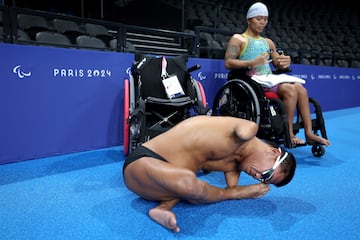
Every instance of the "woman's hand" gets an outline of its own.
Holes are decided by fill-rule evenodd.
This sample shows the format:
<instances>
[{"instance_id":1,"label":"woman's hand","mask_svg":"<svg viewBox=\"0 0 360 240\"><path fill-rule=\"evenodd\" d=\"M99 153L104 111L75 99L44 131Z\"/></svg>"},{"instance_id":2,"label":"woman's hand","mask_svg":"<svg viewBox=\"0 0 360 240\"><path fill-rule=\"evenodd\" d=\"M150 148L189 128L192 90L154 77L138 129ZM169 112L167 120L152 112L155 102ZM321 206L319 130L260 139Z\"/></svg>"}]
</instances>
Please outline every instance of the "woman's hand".
<instances>
[{"instance_id":1,"label":"woman's hand","mask_svg":"<svg viewBox=\"0 0 360 240\"><path fill-rule=\"evenodd\" d=\"M263 53L265 54L260 55L254 59L254 65L253 67L261 65L267 64L273 61L270 59L269 58L269 53L267 52Z\"/></svg>"},{"instance_id":2,"label":"woman's hand","mask_svg":"<svg viewBox=\"0 0 360 240\"><path fill-rule=\"evenodd\" d=\"M279 57L277 57L274 61L275 64L277 68L281 69L285 69L289 68L291 63L291 59L290 56L283 55L279 55Z\"/></svg>"}]
</instances>

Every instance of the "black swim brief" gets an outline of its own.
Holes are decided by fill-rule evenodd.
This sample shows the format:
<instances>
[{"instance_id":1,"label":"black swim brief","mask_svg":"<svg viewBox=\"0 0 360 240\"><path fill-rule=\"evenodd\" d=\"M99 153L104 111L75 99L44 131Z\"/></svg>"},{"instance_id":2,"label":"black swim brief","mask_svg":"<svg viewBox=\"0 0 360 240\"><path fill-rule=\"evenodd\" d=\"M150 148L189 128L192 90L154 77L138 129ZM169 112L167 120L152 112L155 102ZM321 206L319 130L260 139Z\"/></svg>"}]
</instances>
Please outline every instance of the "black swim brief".
<instances>
[{"instance_id":1,"label":"black swim brief","mask_svg":"<svg viewBox=\"0 0 360 240\"><path fill-rule=\"evenodd\" d=\"M123 173L125 169L130 163L131 163L143 157L149 157L161 160L162 161L166 162L168 161L158 154L144 146L140 145L133 151L129 154L125 160L123 167Z\"/></svg>"}]
</instances>

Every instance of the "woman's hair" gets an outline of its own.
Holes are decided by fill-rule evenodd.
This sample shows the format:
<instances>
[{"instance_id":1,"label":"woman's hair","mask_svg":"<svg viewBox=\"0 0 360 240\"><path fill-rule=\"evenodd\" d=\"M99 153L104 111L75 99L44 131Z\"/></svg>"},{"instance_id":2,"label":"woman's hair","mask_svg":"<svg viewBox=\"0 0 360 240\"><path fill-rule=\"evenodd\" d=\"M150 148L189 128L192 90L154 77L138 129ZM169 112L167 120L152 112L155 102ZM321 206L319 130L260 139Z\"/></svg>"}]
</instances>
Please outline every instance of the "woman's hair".
<instances>
[{"instance_id":1,"label":"woman's hair","mask_svg":"<svg viewBox=\"0 0 360 240\"><path fill-rule=\"evenodd\" d=\"M282 168L282 172L285 174L285 178L280 182L276 184L273 184L277 187L279 187L287 185L293 178L295 174L296 164L296 160L293 154L287 151L288 155L286 158L280 165ZM279 145L271 141L266 140L262 140L270 146L275 148L279 148ZM284 148L280 147L282 151L282 157L286 152L286 150Z\"/></svg>"}]
</instances>

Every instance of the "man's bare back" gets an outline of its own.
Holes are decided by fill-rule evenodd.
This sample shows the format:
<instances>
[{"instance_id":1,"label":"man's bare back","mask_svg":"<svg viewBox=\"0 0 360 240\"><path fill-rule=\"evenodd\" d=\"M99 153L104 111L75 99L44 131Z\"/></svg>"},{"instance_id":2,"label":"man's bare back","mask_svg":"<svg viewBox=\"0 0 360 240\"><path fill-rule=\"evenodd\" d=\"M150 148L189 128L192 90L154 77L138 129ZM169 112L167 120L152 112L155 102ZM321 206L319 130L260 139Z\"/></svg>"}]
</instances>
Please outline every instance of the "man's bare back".
<instances>
[{"instance_id":1,"label":"man's bare back","mask_svg":"<svg viewBox=\"0 0 360 240\"><path fill-rule=\"evenodd\" d=\"M225 164L231 160L234 160L234 154L239 160L246 152L246 146L253 147L247 140L256 141L260 140L253 138L257 131L257 126L255 123L236 118L229 117L197 116L183 121L172 129L164 133L160 136L154 138L150 141L142 144L151 149L165 158L169 163L195 171L200 170L207 161L222 161L222 164ZM239 123L246 122L246 129L237 129ZM236 134L242 135L245 139L240 139Z\"/></svg>"}]
</instances>

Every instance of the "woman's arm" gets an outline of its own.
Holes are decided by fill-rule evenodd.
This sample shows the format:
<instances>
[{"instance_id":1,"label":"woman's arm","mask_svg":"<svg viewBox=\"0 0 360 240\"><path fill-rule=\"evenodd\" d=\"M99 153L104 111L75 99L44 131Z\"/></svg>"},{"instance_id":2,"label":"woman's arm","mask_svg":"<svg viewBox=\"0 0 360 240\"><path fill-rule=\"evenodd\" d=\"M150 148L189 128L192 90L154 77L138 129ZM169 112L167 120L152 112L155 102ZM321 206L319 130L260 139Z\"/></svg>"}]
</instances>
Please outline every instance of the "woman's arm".
<instances>
[{"instance_id":1,"label":"woman's arm","mask_svg":"<svg viewBox=\"0 0 360 240\"><path fill-rule=\"evenodd\" d=\"M268 41L269 47L272 53L271 52L270 56L272 60L272 64L273 64L275 68L283 70L288 69L291 63L291 57L283 54L279 54L276 47L274 43L271 39L266 38L267 43Z\"/></svg>"}]
</instances>

